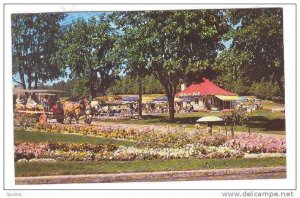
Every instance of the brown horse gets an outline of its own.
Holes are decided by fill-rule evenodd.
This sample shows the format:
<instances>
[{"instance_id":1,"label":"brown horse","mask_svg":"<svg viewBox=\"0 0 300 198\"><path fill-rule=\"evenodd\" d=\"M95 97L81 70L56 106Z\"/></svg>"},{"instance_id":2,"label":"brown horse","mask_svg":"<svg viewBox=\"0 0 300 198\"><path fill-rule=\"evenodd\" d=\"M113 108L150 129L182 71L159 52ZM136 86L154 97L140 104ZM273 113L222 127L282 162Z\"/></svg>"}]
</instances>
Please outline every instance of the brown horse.
<instances>
[{"instance_id":1,"label":"brown horse","mask_svg":"<svg viewBox=\"0 0 300 198\"><path fill-rule=\"evenodd\" d=\"M89 104L90 103L88 99L85 99L81 100L79 102L67 101L63 103L63 109L65 118L65 122L70 124L72 122L72 118L75 118L76 122L79 123L79 118L80 116L85 114L84 112L86 108Z\"/></svg>"}]
</instances>

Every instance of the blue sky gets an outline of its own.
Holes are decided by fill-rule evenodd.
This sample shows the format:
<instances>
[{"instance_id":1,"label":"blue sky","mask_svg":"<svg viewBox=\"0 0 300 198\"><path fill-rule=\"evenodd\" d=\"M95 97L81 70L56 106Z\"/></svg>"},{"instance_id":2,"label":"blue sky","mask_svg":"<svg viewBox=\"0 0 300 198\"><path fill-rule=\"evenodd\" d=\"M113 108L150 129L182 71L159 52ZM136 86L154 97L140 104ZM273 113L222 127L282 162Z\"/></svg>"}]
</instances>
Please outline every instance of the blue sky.
<instances>
[{"instance_id":1,"label":"blue sky","mask_svg":"<svg viewBox=\"0 0 300 198\"><path fill-rule=\"evenodd\" d=\"M81 19L87 20L93 17L93 16L97 16L102 12L70 12L72 13L67 13L66 12L67 16L61 23L61 25L68 25L72 23L72 22L77 20L78 19L83 18Z\"/></svg>"},{"instance_id":2,"label":"blue sky","mask_svg":"<svg viewBox=\"0 0 300 198\"><path fill-rule=\"evenodd\" d=\"M67 16L60 24L64 26L67 25L71 24L74 20L75 21L79 19L82 19L87 20L95 16L97 16L102 12L70 12L65 14L67 14ZM45 84L51 85L54 83L55 83L59 82L63 80L67 81L68 79L69 78L62 77L58 79L53 81L49 81ZM232 42L232 40L228 40L230 41L223 41L224 44L226 48L229 48ZM14 77L18 82L20 79L18 75L14 75ZM18 83L14 82L13 83L14 85L18 85ZM71 71L67 71L68 74Z\"/></svg>"}]
</instances>

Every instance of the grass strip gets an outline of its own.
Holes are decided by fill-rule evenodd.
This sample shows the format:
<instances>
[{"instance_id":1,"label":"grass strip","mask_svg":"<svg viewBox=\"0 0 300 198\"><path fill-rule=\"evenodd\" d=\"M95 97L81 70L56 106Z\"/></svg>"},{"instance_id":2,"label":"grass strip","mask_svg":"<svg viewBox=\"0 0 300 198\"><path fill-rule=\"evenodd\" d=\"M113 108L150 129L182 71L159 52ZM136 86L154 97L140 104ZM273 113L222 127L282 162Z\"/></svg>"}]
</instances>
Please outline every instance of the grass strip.
<instances>
[{"instance_id":1,"label":"grass strip","mask_svg":"<svg viewBox=\"0 0 300 198\"><path fill-rule=\"evenodd\" d=\"M193 170L210 169L218 169L241 168L261 167L286 166L286 158L262 158L250 159L240 158L236 159L230 158L228 159L184 159L162 160L152 160L130 161L111 161L89 162L40 162L33 162L15 163L15 175L18 177L56 175L67 175L90 174L100 174L119 173L142 172L171 171Z\"/></svg>"},{"instance_id":2,"label":"grass strip","mask_svg":"<svg viewBox=\"0 0 300 198\"><path fill-rule=\"evenodd\" d=\"M73 134L63 134L55 133L43 132L23 131L19 130L15 130L14 133L14 139L15 141L26 142L32 142L36 143L41 142L47 142L52 141L52 142L73 143L79 143L100 144L113 144L127 146L132 146L136 145L136 142L124 140L120 140L109 138L90 136L79 135Z\"/></svg>"}]
</instances>

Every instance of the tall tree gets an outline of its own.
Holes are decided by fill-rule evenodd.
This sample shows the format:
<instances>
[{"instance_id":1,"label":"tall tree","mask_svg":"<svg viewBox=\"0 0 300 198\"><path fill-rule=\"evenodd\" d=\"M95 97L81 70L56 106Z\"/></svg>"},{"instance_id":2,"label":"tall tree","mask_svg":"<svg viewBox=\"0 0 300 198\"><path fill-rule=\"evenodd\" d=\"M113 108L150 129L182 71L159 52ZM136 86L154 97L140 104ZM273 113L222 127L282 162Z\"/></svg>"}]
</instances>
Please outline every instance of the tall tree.
<instances>
[{"instance_id":1,"label":"tall tree","mask_svg":"<svg viewBox=\"0 0 300 198\"><path fill-rule=\"evenodd\" d=\"M54 41L60 36L60 22L64 19L65 15L64 14L48 13L41 13L39 14L16 14L12 15L12 50L13 70L13 74L20 76L20 82L15 79L14 80L21 84L23 88L27 88L31 89L32 87L37 88L39 82L44 82L58 78L62 73L58 66L54 62L52 58L57 49L57 46Z\"/></svg>"},{"instance_id":2,"label":"tall tree","mask_svg":"<svg viewBox=\"0 0 300 198\"><path fill-rule=\"evenodd\" d=\"M281 8L266 8L262 9L235 9L226 11L226 15L229 24L231 24L232 28L228 35L228 39L233 39L230 51L235 51L231 55L226 57L222 62L230 64L230 57L236 60L235 62L242 79L247 78L253 83L271 79L271 81L279 86L282 96L284 96L284 66L283 33L283 13Z\"/></svg>"},{"instance_id":3,"label":"tall tree","mask_svg":"<svg viewBox=\"0 0 300 198\"><path fill-rule=\"evenodd\" d=\"M222 50L224 47L221 41L221 37L228 29L227 25L223 20L222 12L215 10L196 10L192 11L157 11L137 12L133 13L137 20L141 18L144 22L137 25L133 23L130 28L134 29L136 39L132 45L142 41L142 44L147 51L143 52L147 62L146 68L157 77L163 86L168 99L169 107L169 118L170 122L174 122L174 98L177 91L177 87L181 81L192 81L201 79L209 66L217 55L217 50Z\"/></svg>"},{"instance_id":4,"label":"tall tree","mask_svg":"<svg viewBox=\"0 0 300 198\"><path fill-rule=\"evenodd\" d=\"M241 67L242 62L244 62L250 59L250 54L246 52L242 52L238 53L235 49L230 48L225 50L218 54L213 67L217 74L218 74L215 80L219 85L238 94L245 95L249 94L249 90L251 86L251 80L243 67ZM238 56L235 54L239 54Z\"/></svg>"},{"instance_id":5,"label":"tall tree","mask_svg":"<svg viewBox=\"0 0 300 198\"><path fill-rule=\"evenodd\" d=\"M126 75L124 76L123 76L111 86L109 87L108 92L111 94L116 94L114 95L123 94L139 94L139 92L138 79L131 77L133 76ZM162 94L164 93L164 89L158 80L152 75L146 75L142 80L143 92L141 93L146 94L158 94L156 93Z\"/></svg>"},{"instance_id":6,"label":"tall tree","mask_svg":"<svg viewBox=\"0 0 300 198\"><path fill-rule=\"evenodd\" d=\"M144 43L144 40L140 37L141 35L139 34L140 30L147 20L144 16L144 12L117 12L113 14L114 21L118 28L121 34L120 41L121 45L123 46L122 57L126 66L126 73L133 78L137 78L139 98L138 106L139 114L140 118L142 118L142 111L143 107L142 102L143 87L142 83L143 79L150 73L146 67L147 63L147 58L146 54L148 49Z\"/></svg>"},{"instance_id":7,"label":"tall tree","mask_svg":"<svg viewBox=\"0 0 300 198\"><path fill-rule=\"evenodd\" d=\"M98 17L94 17L86 21L84 19L80 19L65 28L62 38L58 42L60 48L56 54L56 58L58 61L64 68L69 67L71 71L70 77L74 79L79 78L84 78L88 80L89 84L90 96L95 97L97 92L104 93L108 87L118 76L120 63L117 57L118 50L118 46L116 43L118 36L112 26L110 17L105 13L101 13Z\"/></svg>"}]
</instances>

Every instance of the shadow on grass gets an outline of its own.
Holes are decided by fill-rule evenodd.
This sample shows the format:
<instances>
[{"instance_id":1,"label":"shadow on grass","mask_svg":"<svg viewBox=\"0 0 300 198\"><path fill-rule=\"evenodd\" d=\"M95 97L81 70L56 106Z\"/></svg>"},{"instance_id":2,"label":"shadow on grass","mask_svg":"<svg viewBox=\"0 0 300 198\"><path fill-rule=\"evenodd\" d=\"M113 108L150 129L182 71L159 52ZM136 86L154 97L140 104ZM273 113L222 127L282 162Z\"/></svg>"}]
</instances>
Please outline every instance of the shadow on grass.
<instances>
[{"instance_id":1,"label":"shadow on grass","mask_svg":"<svg viewBox=\"0 0 300 198\"><path fill-rule=\"evenodd\" d=\"M170 123L168 116L156 115L146 115L144 116L143 117L143 121L144 119L145 123L153 123L151 124L160 123ZM195 124L197 119L199 119L199 116L193 116L191 117L175 117L175 122L172 123L174 124Z\"/></svg>"},{"instance_id":2,"label":"shadow on grass","mask_svg":"<svg viewBox=\"0 0 300 198\"><path fill-rule=\"evenodd\" d=\"M270 131L276 130L277 131L284 131L285 129L285 119L278 118L274 119L269 119L265 117L261 116L254 116L252 117L251 118L250 127L253 128L262 128L263 130Z\"/></svg>"},{"instance_id":3,"label":"shadow on grass","mask_svg":"<svg viewBox=\"0 0 300 198\"><path fill-rule=\"evenodd\" d=\"M285 131L285 119L281 118L269 119L263 116L252 116L251 119L250 124L250 128L257 129L261 129L265 131ZM165 124L170 123L168 117L169 116L153 115L146 115L148 116L144 116L143 122L150 124L167 123ZM175 117L175 121L174 124L190 124L194 125L199 117L199 116L194 115L196 116L184 117ZM214 125L219 126L223 126L223 124L217 124L217 123Z\"/></svg>"}]
</instances>

